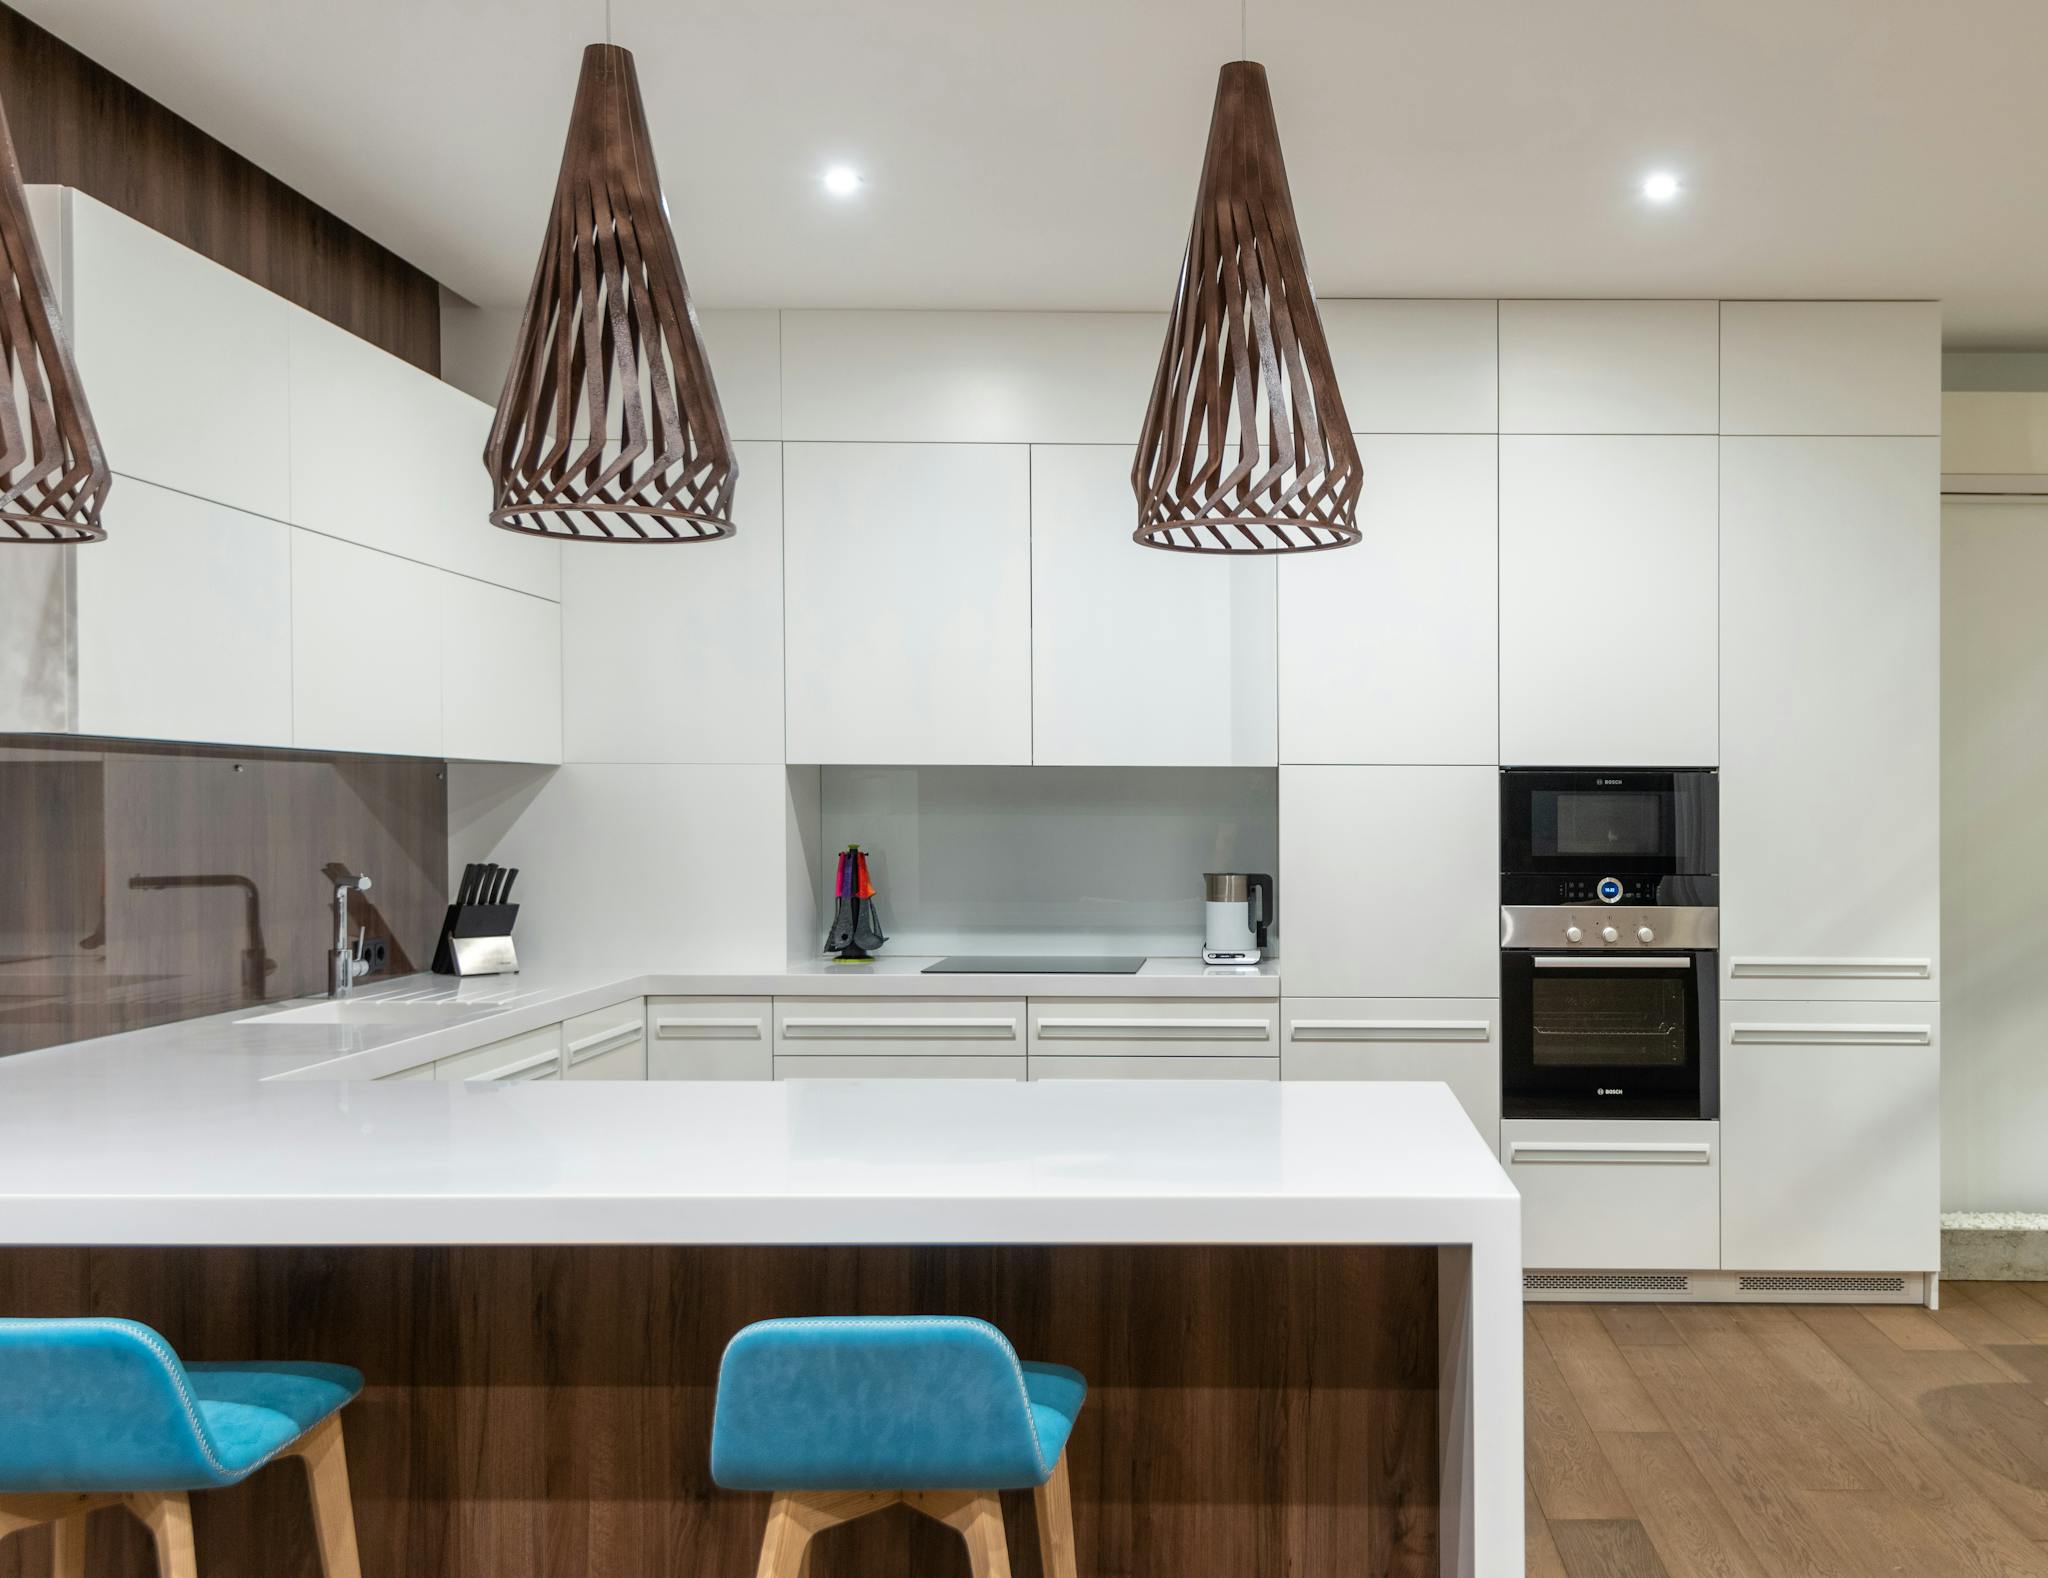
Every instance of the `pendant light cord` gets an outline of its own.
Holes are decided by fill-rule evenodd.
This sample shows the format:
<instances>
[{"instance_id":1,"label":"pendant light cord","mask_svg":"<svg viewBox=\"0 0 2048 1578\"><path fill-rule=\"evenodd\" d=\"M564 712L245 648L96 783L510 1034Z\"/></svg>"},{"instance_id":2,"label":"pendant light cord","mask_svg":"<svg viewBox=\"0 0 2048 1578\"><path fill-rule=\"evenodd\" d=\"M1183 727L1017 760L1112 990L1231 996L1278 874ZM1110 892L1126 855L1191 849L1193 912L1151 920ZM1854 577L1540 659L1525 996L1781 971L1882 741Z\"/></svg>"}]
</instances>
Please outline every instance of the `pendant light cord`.
<instances>
[{"instance_id":1,"label":"pendant light cord","mask_svg":"<svg viewBox=\"0 0 2048 1578\"><path fill-rule=\"evenodd\" d=\"M1240 61L1248 58L1247 0L1240 0Z\"/></svg>"}]
</instances>

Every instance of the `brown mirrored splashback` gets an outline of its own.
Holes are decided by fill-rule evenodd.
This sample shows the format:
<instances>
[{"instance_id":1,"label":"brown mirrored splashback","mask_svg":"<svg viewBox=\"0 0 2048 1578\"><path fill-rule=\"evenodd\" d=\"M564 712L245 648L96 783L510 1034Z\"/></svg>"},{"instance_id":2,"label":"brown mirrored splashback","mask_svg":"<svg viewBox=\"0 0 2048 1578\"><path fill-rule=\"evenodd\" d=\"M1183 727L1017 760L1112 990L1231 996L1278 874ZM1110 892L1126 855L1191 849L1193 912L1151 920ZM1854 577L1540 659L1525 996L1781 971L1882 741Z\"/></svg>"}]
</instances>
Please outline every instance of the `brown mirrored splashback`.
<instances>
[{"instance_id":1,"label":"brown mirrored splashback","mask_svg":"<svg viewBox=\"0 0 2048 1578\"><path fill-rule=\"evenodd\" d=\"M323 991L333 928L333 873L339 868L370 874L374 886L351 901L351 930L389 941L390 977L427 969L447 898L445 767L438 761L0 735L0 1055Z\"/></svg>"}]
</instances>

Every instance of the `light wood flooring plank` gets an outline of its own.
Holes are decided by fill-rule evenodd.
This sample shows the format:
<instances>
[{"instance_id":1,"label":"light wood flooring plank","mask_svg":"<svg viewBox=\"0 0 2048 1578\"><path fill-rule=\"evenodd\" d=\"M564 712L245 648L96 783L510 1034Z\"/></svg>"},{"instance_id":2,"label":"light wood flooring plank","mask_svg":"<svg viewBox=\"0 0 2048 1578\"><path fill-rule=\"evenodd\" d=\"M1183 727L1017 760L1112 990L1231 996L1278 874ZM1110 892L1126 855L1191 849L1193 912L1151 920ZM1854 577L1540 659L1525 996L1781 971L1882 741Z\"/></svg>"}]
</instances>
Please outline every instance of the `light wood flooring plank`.
<instances>
[{"instance_id":1,"label":"light wood flooring plank","mask_svg":"<svg viewBox=\"0 0 2048 1578\"><path fill-rule=\"evenodd\" d=\"M1533 1482L1525 1474L1525 1578L1568 1578L1536 1494Z\"/></svg>"},{"instance_id":2,"label":"light wood flooring plank","mask_svg":"<svg viewBox=\"0 0 2048 1578\"><path fill-rule=\"evenodd\" d=\"M1642 1525L1634 1520L1578 1520L1555 1524L1552 1531L1569 1578L1669 1578Z\"/></svg>"},{"instance_id":3,"label":"light wood flooring plank","mask_svg":"<svg viewBox=\"0 0 2048 1578\"><path fill-rule=\"evenodd\" d=\"M1533 1321L1525 1319L1525 1405L1527 1469L1543 1511L1553 1524L1560 1520L1626 1520L1633 1516L1632 1509Z\"/></svg>"},{"instance_id":4,"label":"light wood flooring plank","mask_svg":"<svg viewBox=\"0 0 2048 1578\"><path fill-rule=\"evenodd\" d=\"M1635 1376L1598 1315L1589 1307L1560 1304L1529 1305L1532 1319L1589 1427L1595 1432L1657 1432L1670 1428Z\"/></svg>"},{"instance_id":5,"label":"light wood flooring plank","mask_svg":"<svg viewBox=\"0 0 2048 1578\"><path fill-rule=\"evenodd\" d=\"M1863 1315L1898 1346L1909 1351L1938 1351L1959 1349L1968 1346L1939 1324L1927 1309L1908 1305L1857 1306Z\"/></svg>"},{"instance_id":6,"label":"light wood flooring plank","mask_svg":"<svg viewBox=\"0 0 2048 1578\"><path fill-rule=\"evenodd\" d=\"M1683 1339L1672 1326L1661 1307L1648 1304L1611 1303L1592 1306L1599 1320L1618 1346L1683 1346Z\"/></svg>"},{"instance_id":7,"label":"light wood flooring plank","mask_svg":"<svg viewBox=\"0 0 2048 1578\"><path fill-rule=\"evenodd\" d=\"M1671 1578L1770 1578L1735 1522L1673 1433L1601 1433L1598 1439Z\"/></svg>"}]
</instances>

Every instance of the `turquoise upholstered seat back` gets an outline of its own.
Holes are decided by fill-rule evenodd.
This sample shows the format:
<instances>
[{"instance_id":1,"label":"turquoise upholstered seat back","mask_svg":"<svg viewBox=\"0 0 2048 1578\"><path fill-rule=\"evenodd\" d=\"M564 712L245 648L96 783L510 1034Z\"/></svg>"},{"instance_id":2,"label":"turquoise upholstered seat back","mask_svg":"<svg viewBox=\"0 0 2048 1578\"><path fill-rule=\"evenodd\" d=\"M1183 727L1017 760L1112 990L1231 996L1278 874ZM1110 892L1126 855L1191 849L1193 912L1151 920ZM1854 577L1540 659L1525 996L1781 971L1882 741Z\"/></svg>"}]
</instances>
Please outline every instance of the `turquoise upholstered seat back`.
<instances>
[{"instance_id":1,"label":"turquoise upholstered seat back","mask_svg":"<svg viewBox=\"0 0 2048 1578\"><path fill-rule=\"evenodd\" d=\"M151 1329L123 1319L0 1320L0 1491L127 1491L186 1488L227 1481L230 1477L207 1438L182 1365L167 1343Z\"/></svg>"},{"instance_id":2,"label":"turquoise upholstered seat back","mask_svg":"<svg viewBox=\"0 0 2048 1578\"><path fill-rule=\"evenodd\" d=\"M318 1364L184 1365L159 1333L136 1322L105 1318L0 1320L0 1493L189 1491L228 1485L244 1478L358 1394L363 1377L348 1367Z\"/></svg>"},{"instance_id":3,"label":"turquoise upholstered seat back","mask_svg":"<svg viewBox=\"0 0 2048 1578\"><path fill-rule=\"evenodd\" d=\"M735 1335L721 1364L712 1438L712 1475L725 1488L758 1490L1005 1489L1035 1487L1050 1478L1086 1390L1080 1375L1057 1366L1022 1364L1000 1331L983 1321L959 1317L843 1317L764 1321Z\"/></svg>"}]
</instances>

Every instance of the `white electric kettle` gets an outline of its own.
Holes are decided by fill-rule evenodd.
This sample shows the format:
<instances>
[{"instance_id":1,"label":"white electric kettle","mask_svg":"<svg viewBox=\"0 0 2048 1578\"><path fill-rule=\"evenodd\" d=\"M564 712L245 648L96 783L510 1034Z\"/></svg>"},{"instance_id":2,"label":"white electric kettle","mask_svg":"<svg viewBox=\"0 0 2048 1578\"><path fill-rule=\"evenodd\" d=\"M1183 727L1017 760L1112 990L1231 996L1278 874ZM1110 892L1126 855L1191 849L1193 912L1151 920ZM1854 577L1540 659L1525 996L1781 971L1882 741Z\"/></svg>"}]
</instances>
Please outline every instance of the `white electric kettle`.
<instances>
[{"instance_id":1,"label":"white electric kettle","mask_svg":"<svg viewBox=\"0 0 2048 1578\"><path fill-rule=\"evenodd\" d=\"M1268 874L1204 873L1206 892L1204 962L1210 964L1257 964L1261 958L1275 914L1273 878Z\"/></svg>"}]
</instances>

